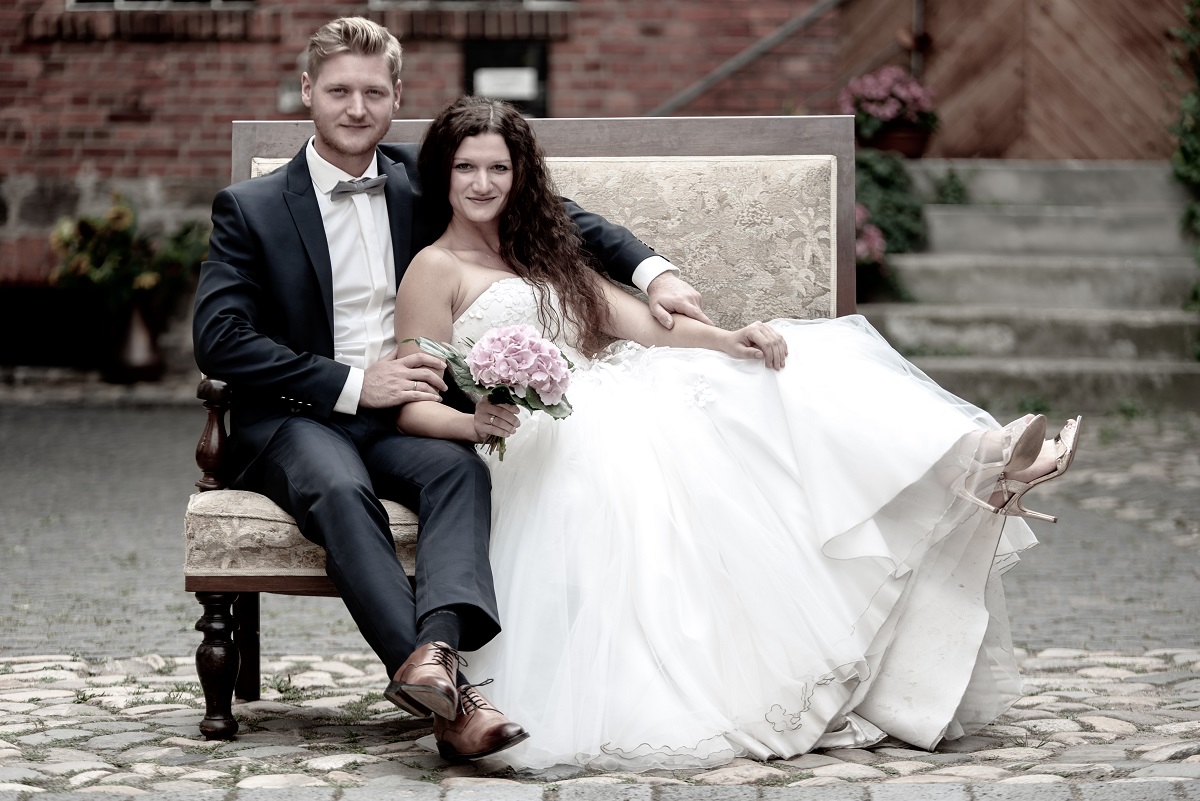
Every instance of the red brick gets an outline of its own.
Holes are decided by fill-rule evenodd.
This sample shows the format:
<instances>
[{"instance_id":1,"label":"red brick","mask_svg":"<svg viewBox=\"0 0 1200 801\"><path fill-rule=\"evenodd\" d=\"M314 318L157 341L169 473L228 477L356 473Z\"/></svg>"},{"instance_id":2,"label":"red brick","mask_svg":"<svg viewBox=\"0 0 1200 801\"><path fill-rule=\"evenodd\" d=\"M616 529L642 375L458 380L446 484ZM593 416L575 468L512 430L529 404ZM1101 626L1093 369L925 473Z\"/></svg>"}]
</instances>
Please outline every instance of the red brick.
<instances>
[{"instance_id":1,"label":"red brick","mask_svg":"<svg viewBox=\"0 0 1200 801\"><path fill-rule=\"evenodd\" d=\"M0 283L17 284L42 284L47 281L56 264L54 256L45 237L23 237L15 239L0 240Z\"/></svg>"}]
</instances>

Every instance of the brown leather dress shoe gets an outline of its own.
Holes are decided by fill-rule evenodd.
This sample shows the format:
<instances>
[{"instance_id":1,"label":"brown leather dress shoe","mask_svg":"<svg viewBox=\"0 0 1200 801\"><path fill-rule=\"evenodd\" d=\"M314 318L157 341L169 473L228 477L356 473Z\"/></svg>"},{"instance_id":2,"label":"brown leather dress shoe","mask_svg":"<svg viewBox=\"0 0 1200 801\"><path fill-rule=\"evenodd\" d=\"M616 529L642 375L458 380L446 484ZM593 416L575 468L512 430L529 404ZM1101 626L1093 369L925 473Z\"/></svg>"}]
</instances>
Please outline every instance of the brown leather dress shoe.
<instances>
[{"instance_id":1,"label":"brown leather dress shoe","mask_svg":"<svg viewBox=\"0 0 1200 801\"><path fill-rule=\"evenodd\" d=\"M440 755L448 761L463 761L479 759L509 748L527 739L529 735L521 726L511 721L498 710L472 685L463 685L458 688L460 712L452 721L441 716L435 716L433 731Z\"/></svg>"},{"instance_id":2,"label":"brown leather dress shoe","mask_svg":"<svg viewBox=\"0 0 1200 801\"><path fill-rule=\"evenodd\" d=\"M455 650L441 642L433 642L420 647L404 662L387 687L384 694L387 699L417 717L427 717L431 714L451 718L458 714L458 695L456 687L457 669L461 659Z\"/></svg>"}]
</instances>

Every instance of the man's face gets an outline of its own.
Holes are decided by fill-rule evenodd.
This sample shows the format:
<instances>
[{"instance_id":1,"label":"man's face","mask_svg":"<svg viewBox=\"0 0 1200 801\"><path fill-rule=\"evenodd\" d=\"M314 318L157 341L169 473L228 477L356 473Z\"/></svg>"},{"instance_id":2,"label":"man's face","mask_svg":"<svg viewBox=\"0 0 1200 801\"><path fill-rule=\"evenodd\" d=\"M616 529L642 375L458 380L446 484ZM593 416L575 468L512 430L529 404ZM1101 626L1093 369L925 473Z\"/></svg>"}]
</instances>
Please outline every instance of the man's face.
<instances>
[{"instance_id":1,"label":"man's face","mask_svg":"<svg viewBox=\"0 0 1200 801\"><path fill-rule=\"evenodd\" d=\"M513 170L509 150L503 137L495 132L465 138L456 151L451 164L449 199L454 215L466 221L485 222L497 219L505 206L513 183Z\"/></svg>"},{"instance_id":2,"label":"man's face","mask_svg":"<svg viewBox=\"0 0 1200 801\"><path fill-rule=\"evenodd\" d=\"M347 53L339 53L327 58L314 82L306 71L302 76L302 100L310 108L316 131L315 147L321 156L352 175L359 175L365 167L364 159L371 154L389 130L392 113L398 108L401 86L399 80L393 84L386 58L382 55L370 56Z\"/></svg>"}]
</instances>

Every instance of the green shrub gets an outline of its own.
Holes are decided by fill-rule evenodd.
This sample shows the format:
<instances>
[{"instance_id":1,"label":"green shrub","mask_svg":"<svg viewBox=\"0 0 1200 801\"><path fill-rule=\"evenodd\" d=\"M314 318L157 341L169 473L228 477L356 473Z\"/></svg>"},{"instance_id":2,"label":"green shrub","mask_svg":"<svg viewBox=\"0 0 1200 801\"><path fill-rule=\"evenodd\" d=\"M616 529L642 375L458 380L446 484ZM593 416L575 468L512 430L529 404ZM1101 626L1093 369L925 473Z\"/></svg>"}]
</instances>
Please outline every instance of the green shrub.
<instances>
[{"instance_id":1,"label":"green shrub","mask_svg":"<svg viewBox=\"0 0 1200 801\"><path fill-rule=\"evenodd\" d=\"M945 174L933 180L934 197L933 202L937 204L950 205L961 205L969 203L969 194L965 183L959 175L953 168L949 168Z\"/></svg>"},{"instance_id":2,"label":"green shrub","mask_svg":"<svg viewBox=\"0 0 1200 801\"><path fill-rule=\"evenodd\" d=\"M871 261L858 264L856 273L857 283L856 297L859 302L912 300L912 298L897 280L894 271L889 270L886 263L886 254L917 251L924 248L927 236L922 203L914 190L912 181L904 165L904 159L894 153L860 148L856 154L856 201L868 210L870 223L878 227L886 244L884 262Z\"/></svg>"},{"instance_id":3,"label":"green shrub","mask_svg":"<svg viewBox=\"0 0 1200 801\"><path fill-rule=\"evenodd\" d=\"M1200 237L1200 0L1186 0L1184 7L1185 26L1170 30L1178 45L1172 53L1180 71L1190 82L1189 90L1181 98L1179 116L1169 129L1177 140L1177 148L1170 158L1176 178L1188 188L1193 198L1185 210L1181 223L1185 233L1193 237ZM1200 281L1196 282L1184 304L1185 309L1200 310ZM1195 257L1200 264L1200 248Z\"/></svg>"},{"instance_id":4,"label":"green shrub","mask_svg":"<svg viewBox=\"0 0 1200 801\"><path fill-rule=\"evenodd\" d=\"M923 249L926 243L927 233L922 204L913 187L912 180L905 167L903 158L893 153L861 148L856 155L856 200L868 209L872 222L880 228L887 243L886 252L891 253L913 252Z\"/></svg>"}]
</instances>

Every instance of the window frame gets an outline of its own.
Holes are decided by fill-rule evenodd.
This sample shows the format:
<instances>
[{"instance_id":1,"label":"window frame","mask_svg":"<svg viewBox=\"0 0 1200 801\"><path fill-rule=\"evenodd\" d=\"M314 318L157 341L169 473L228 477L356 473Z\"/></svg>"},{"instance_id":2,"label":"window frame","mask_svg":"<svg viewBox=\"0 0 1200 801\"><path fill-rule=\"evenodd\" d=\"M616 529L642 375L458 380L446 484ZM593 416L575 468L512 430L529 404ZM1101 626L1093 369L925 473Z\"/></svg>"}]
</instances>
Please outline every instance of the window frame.
<instances>
[{"instance_id":1,"label":"window frame","mask_svg":"<svg viewBox=\"0 0 1200 801\"><path fill-rule=\"evenodd\" d=\"M106 11L131 12L236 11L254 10L257 6L256 0L66 0L66 12Z\"/></svg>"}]
</instances>

